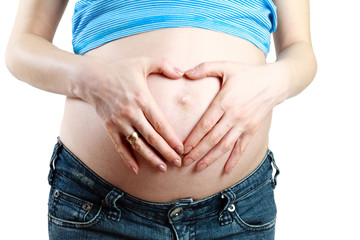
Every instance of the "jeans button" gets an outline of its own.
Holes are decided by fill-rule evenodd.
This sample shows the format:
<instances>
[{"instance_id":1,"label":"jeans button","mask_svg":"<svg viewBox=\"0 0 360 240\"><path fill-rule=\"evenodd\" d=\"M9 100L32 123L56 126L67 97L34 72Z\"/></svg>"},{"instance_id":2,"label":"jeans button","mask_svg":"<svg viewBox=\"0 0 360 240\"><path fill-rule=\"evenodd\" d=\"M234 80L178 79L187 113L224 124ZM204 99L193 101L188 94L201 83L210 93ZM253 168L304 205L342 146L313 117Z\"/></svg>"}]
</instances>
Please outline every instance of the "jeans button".
<instances>
[{"instance_id":1,"label":"jeans button","mask_svg":"<svg viewBox=\"0 0 360 240\"><path fill-rule=\"evenodd\" d=\"M57 190L55 190L54 195L55 198L58 198L60 194L61 193Z\"/></svg>"},{"instance_id":2,"label":"jeans button","mask_svg":"<svg viewBox=\"0 0 360 240\"><path fill-rule=\"evenodd\" d=\"M228 209L229 212L234 212L235 210L236 209L234 204L231 204L229 208Z\"/></svg>"},{"instance_id":3,"label":"jeans button","mask_svg":"<svg viewBox=\"0 0 360 240\"><path fill-rule=\"evenodd\" d=\"M175 208L175 209L171 211L170 216L170 217L175 218L173 217L177 217L182 213L183 209L180 207L179 207Z\"/></svg>"},{"instance_id":4,"label":"jeans button","mask_svg":"<svg viewBox=\"0 0 360 240\"><path fill-rule=\"evenodd\" d=\"M87 203L85 203L82 207L83 210L87 212L88 211L91 209L91 205Z\"/></svg>"}]
</instances>

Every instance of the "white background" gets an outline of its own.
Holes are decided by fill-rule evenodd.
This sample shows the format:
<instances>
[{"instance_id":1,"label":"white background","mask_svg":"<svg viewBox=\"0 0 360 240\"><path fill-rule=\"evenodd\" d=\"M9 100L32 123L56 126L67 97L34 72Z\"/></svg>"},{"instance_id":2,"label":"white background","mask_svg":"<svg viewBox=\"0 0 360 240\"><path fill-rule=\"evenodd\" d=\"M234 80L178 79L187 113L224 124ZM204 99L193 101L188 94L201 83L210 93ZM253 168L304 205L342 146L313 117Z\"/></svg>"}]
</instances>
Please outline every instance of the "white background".
<instances>
[{"instance_id":1,"label":"white background","mask_svg":"<svg viewBox=\"0 0 360 240\"><path fill-rule=\"evenodd\" d=\"M281 172L276 190L276 199L278 206L278 213L276 235L276 240L331 239L360 239L360 172L359 141L360 129L360 63L359 59L360 23L359 16L360 2L356 0L328 1L311 0L311 26L314 49L318 60L318 73L313 83L300 95L283 103L275 108L269 146L273 151ZM14 19L18 1L1 2L0 17L1 30L0 45L1 62L0 67L0 208L0 239L47 239L47 205L48 191L47 176L49 159L59 131L65 97L41 91L15 79L6 69L3 58L7 41ZM56 35L55 45L71 52L71 16L75 0L71 1ZM268 60L272 61L274 57L273 48Z\"/></svg>"}]
</instances>

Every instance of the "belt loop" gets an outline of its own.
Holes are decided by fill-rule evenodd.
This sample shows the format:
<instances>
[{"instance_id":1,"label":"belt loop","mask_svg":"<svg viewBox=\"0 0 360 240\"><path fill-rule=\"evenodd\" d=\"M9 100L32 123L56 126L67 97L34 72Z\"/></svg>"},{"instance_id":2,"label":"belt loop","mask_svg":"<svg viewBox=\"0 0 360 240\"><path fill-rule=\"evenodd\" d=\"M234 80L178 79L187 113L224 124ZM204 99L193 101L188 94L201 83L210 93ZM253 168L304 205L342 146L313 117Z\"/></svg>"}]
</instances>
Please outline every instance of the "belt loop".
<instances>
[{"instance_id":1,"label":"belt loop","mask_svg":"<svg viewBox=\"0 0 360 240\"><path fill-rule=\"evenodd\" d=\"M52 185L55 172L55 168L56 162L58 158L58 155L62 149L63 144L62 143L59 138L58 136L57 138L57 143L56 143L51 157L50 164L50 169L48 177L48 181L50 185Z\"/></svg>"},{"instance_id":2,"label":"belt loop","mask_svg":"<svg viewBox=\"0 0 360 240\"><path fill-rule=\"evenodd\" d=\"M115 189L113 189L106 195L105 200L107 207L109 207L108 216L109 219L119 222L121 217L121 212L120 207L119 209L116 202L124 196L124 192L121 192Z\"/></svg>"},{"instance_id":3,"label":"belt loop","mask_svg":"<svg viewBox=\"0 0 360 240\"><path fill-rule=\"evenodd\" d=\"M226 203L219 215L219 222L221 226L229 224L233 221L233 217L231 215L231 211L232 213L235 209L235 205L233 204L236 198L236 196L231 189L225 189L225 190L221 192L221 198L224 200L226 200Z\"/></svg>"},{"instance_id":4,"label":"belt loop","mask_svg":"<svg viewBox=\"0 0 360 240\"><path fill-rule=\"evenodd\" d=\"M273 175L272 181L273 185L274 190L277 184L277 178L280 173L280 170L276 164L274 156L272 152L270 150L269 156L270 156L273 169L275 169L275 174L273 174Z\"/></svg>"}]
</instances>

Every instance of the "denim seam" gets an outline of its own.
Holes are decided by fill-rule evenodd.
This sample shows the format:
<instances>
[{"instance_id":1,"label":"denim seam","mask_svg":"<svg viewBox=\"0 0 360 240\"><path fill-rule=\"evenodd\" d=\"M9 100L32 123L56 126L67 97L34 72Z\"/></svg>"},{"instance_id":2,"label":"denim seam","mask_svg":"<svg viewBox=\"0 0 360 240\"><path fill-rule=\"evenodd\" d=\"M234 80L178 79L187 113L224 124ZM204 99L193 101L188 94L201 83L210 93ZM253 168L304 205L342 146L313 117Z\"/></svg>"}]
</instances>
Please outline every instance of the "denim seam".
<instances>
[{"instance_id":1,"label":"denim seam","mask_svg":"<svg viewBox=\"0 0 360 240\"><path fill-rule=\"evenodd\" d=\"M263 165L266 161L268 156L271 152L268 148L267 151L265 155L260 163L253 171L240 181L238 182L234 185L230 187L231 190L244 182L257 173L258 171Z\"/></svg>"},{"instance_id":2,"label":"denim seam","mask_svg":"<svg viewBox=\"0 0 360 240\"><path fill-rule=\"evenodd\" d=\"M100 176L97 174L83 163L75 154L71 152L71 150L66 147L61 141L59 138L59 140L62 144L65 151L69 154L76 160L76 164L80 164L83 167L98 180L102 182L99 184L104 185L113 188L115 188L120 191L122 191L123 190L119 189L115 186L114 186L110 183L105 180Z\"/></svg>"},{"instance_id":3,"label":"denim seam","mask_svg":"<svg viewBox=\"0 0 360 240\"><path fill-rule=\"evenodd\" d=\"M60 226L78 228L82 228L91 227L95 225L101 220L102 207L101 205L96 215L90 220L86 222L80 222L70 221L62 219L56 217L51 214L49 214L50 219L49 220L53 223Z\"/></svg>"},{"instance_id":4,"label":"denim seam","mask_svg":"<svg viewBox=\"0 0 360 240\"><path fill-rule=\"evenodd\" d=\"M183 222L189 222L199 220L207 219L211 217L214 217L218 216L219 212L219 210L213 210L215 211L207 212L204 214L194 216L196 217L188 218L181 221ZM184 212L189 210L185 209L184 208Z\"/></svg>"},{"instance_id":5,"label":"denim seam","mask_svg":"<svg viewBox=\"0 0 360 240\"><path fill-rule=\"evenodd\" d=\"M267 230L275 226L276 220L276 216L274 219L267 223L260 225L252 225L247 223L240 217L238 213L235 213L237 217L236 216L235 221L239 223L245 230L252 231L260 231Z\"/></svg>"},{"instance_id":6,"label":"denim seam","mask_svg":"<svg viewBox=\"0 0 360 240\"><path fill-rule=\"evenodd\" d=\"M136 215L147 220L153 221L159 223L163 223L167 221L161 221L155 218L151 217L147 215L142 214L142 213L127 207L121 206L120 205L120 209L121 207L123 212L124 210L128 212Z\"/></svg>"},{"instance_id":7,"label":"denim seam","mask_svg":"<svg viewBox=\"0 0 360 240\"><path fill-rule=\"evenodd\" d=\"M80 203L84 202L93 205L93 203L87 200L83 199L71 194L64 191L58 188L54 187L55 192L57 189L60 193L60 197L61 195L65 195L67 198L71 198L79 202ZM63 199L63 200L68 202L72 204L74 204L68 201L64 198Z\"/></svg>"},{"instance_id":8,"label":"denim seam","mask_svg":"<svg viewBox=\"0 0 360 240\"><path fill-rule=\"evenodd\" d=\"M269 178L267 179L248 192L244 194L235 200L234 199L234 203L238 202L249 196L251 196L253 194L269 182L271 183L271 179L273 178Z\"/></svg>"},{"instance_id":9,"label":"denim seam","mask_svg":"<svg viewBox=\"0 0 360 240\"><path fill-rule=\"evenodd\" d=\"M208 212L205 214L197 215L196 218L190 218L185 220L184 222L190 221L199 220L207 219L211 217L216 217L216 219L219 213L219 210L217 210L215 211Z\"/></svg>"},{"instance_id":10,"label":"denim seam","mask_svg":"<svg viewBox=\"0 0 360 240\"><path fill-rule=\"evenodd\" d=\"M196 223L198 222L192 221L193 222L189 223L189 240L197 239L196 236L196 228L197 224Z\"/></svg>"},{"instance_id":11,"label":"denim seam","mask_svg":"<svg viewBox=\"0 0 360 240\"><path fill-rule=\"evenodd\" d=\"M163 220L159 220L151 216L141 213L141 212L128 207L122 206L119 207L123 209L121 210L125 210L145 219L161 223L166 222L166 220L162 221ZM219 211L217 210L213 210L215 211L208 212L205 214L198 215L195 217L182 220L182 222L190 222L195 220L199 220L206 219L213 216L217 216ZM180 205L175 205L172 207L185 207L185 209L182 211L189 211L186 208L188 206L179 204Z\"/></svg>"},{"instance_id":12,"label":"denim seam","mask_svg":"<svg viewBox=\"0 0 360 240\"><path fill-rule=\"evenodd\" d=\"M50 170L48 176L48 182L51 186L53 184L54 178L55 173L56 163L58 159L59 153L62 149L63 145L62 143L58 141L54 147L54 150L51 157L50 162ZM59 141L59 138L58 139Z\"/></svg>"},{"instance_id":13,"label":"denim seam","mask_svg":"<svg viewBox=\"0 0 360 240\"><path fill-rule=\"evenodd\" d=\"M76 163L79 164L88 170L97 180L101 181L101 183L111 187L120 191L123 192L123 191L115 186L103 179L89 168L75 155L61 142L60 137L58 140L62 145L64 150L69 154L75 159L76 159ZM259 165L249 174L244 178L240 181L238 182L234 185L229 187L230 191L231 190L235 188L247 180L255 174L263 165L267 159L268 155L272 152L268 149L267 149L266 153ZM162 206L165 204L163 203L159 203L151 202L139 199L125 192L124 193L124 197L137 201L141 203L149 204L152 206ZM221 193L217 193L215 194L210 196L206 198L196 201L192 206L196 206L196 205L208 200L219 195L219 197ZM177 203L177 201L174 201L170 202L164 203L170 206ZM74 182L78 185L79 183ZM65 177L63 174L61 175ZM86 186L80 185L84 187Z\"/></svg>"},{"instance_id":14,"label":"denim seam","mask_svg":"<svg viewBox=\"0 0 360 240\"><path fill-rule=\"evenodd\" d=\"M277 185L277 177L279 176L280 172L280 170L275 161L275 159L273 159L272 162L272 167L274 171L275 169L275 172L273 176L272 177L272 181L273 189L275 189Z\"/></svg>"},{"instance_id":15,"label":"denim seam","mask_svg":"<svg viewBox=\"0 0 360 240\"><path fill-rule=\"evenodd\" d=\"M100 197L101 198L103 197L99 195L94 192L89 190L88 187L88 186L81 184L83 183L73 181L72 179L63 174L59 171L57 171L57 175L58 174L70 181L74 184L78 185L84 189L82 190L84 190L90 194L94 194Z\"/></svg>"},{"instance_id":16,"label":"denim seam","mask_svg":"<svg viewBox=\"0 0 360 240\"><path fill-rule=\"evenodd\" d=\"M234 211L235 215L236 215L235 220L239 224L246 230L252 231L256 231L267 230L275 226L276 219L276 215L274 219L268 222L261 225L253 225L246 223L238 213L238 212ZM248 194L246 194L246 196L247 197L253 194L258 190L263 187L269 182L271 183L271 179L273 178L269 178L261 184L259 185ZM233 202L235 203L238 202L243 199L246 197L244 197L240 198Z\"/></svg>"},{"instance_id":17,"label":"denim seam","mask_svg":"<svg viewBox=\"0 0 360 240\"><path fill-rule=\"evenodd\" d=\"M178 200L167 202L152 202L140 199L131 195L127 193L124 193L124 198L126 198L131 201L135 201L140 204L143 204L153 206L164 206L173 207L171 206L176 205L183 204ZM214 196L210 196L209 198L213 197ZM192 204L192 202L188 202L191 204ZM203 200L205 200L204 198ZM198 203L197 201L196 203Z\"/></svg>"},{"instance_id":18,"label":"denim seam","mask_svg":"<svg viewBox=\"0 0 360 240\"><path fill-rule=\"evenodd\" d=\"M59 197L61 200L67 202L67 203L72 205L76 207L79 207L79 204L72 202L66 198L71 198L75 200L76 201L81 204L84 203L90 204L92 208L94 205L95 204L91 202L77 197L68 193L65 192L60 189L54 188L54 190L56 190L60 192L60 196L63 195L67 197L63 198L65 197ZM89 211L83 216L86 217L89 212ZM54 202L58 202L60 200L54 200Z\"/></svg>"}]
</instances>

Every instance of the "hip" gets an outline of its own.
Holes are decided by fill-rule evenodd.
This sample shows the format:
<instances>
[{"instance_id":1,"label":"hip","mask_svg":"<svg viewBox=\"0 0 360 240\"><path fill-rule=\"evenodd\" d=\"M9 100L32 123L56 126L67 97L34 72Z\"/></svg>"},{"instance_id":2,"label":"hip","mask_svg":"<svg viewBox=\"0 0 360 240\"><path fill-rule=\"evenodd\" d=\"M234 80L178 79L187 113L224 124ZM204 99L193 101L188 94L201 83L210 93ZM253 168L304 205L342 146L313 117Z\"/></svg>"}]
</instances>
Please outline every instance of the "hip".
<instances>
[{"instance_id":1,"label":"hip","mask_svg":"<svg viewBox=\"0 0 360 240\"><path fill-rule=\"evenodd\" d=\"M49 229L50 239L62 239L66 236L70 239L92 239L101 236L101 239L193 239L195 235L197 239L237 239L241 236L247 239L273 239L276 214L276 207L273 190L276 185L276 179L279 172L272 153L269 149L258 166L242 180L227 188L206 198L196 200L191 198L184 198L168 202L149 202L135 197L105 181L74 156L59 139L54 149L49 176L51 187L49 198Z\"/></svg>"}]
</instances>

